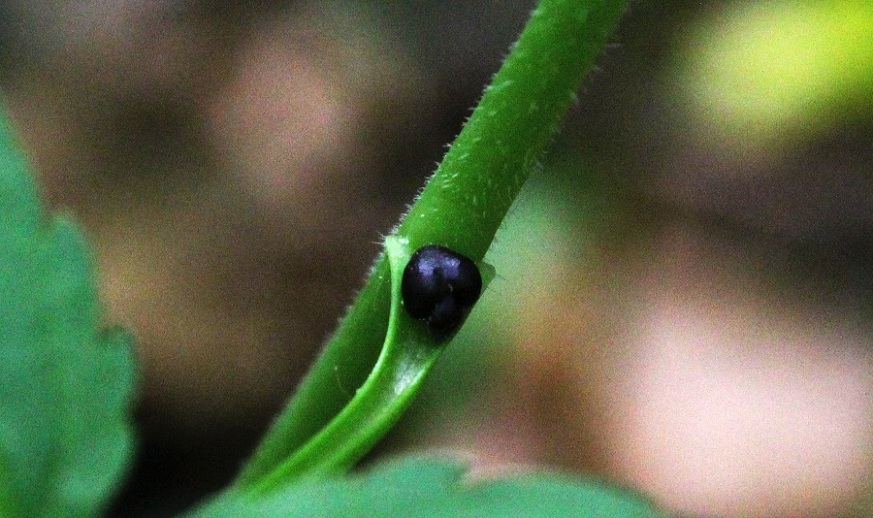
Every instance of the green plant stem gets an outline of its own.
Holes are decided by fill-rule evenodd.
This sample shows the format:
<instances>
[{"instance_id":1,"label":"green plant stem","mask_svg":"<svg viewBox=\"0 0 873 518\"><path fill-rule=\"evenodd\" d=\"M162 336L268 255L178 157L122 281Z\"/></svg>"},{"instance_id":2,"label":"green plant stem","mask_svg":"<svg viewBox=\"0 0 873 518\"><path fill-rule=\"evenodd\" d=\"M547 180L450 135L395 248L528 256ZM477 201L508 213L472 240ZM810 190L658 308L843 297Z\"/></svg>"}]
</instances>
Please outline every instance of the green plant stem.
<instances>
[{"instance_id":1,"label":"green plant stem","mask_svg":"<svg viewBox=\"0 0 873 518\"><path fill-rule=\"evenodd\" d=\"M441 244L481 262L504 216L556 131L558 124L626 6L626 0L542 0L475 110L413 207L393 233L410 251L426 244ZM269 488L296 477L341 472L354 464L390 427L403 410L380 398L390 418L367 430L363 441L346 451L344 445L321 440L308 457L333 457L334 450L347 452L315 469L288 469L287 461L319 434L360 393L378 389L390 393L398 378L390 376L380 384L367 381L384 348L395 340L386 340L392 308L396 311L400 303L399 296L392 297L392 268L384 252L377 260L362 291L295 394L243 470L235 485L236 489ZM406 405L417 388L417 383L397 393ZM416 367L425 370L433 361L427 360ZM342 419L354 422L355 415L345 414ZM417 325L403 321L398 326Z\"/></svg>"},{"instance_id":2,"label":"green plant stem","mask_svg":"<svg viewBox=\"0 0 873 518\"><path fill-rule=\"evenodd\" d=\"M426 326L412 320L403 310L400 303L392 303L384 347L370 375L346 406L323 428L267 475L258 479L255 490L265 491L281 485L285 481L302 476L314 477L336 473L350 467L373 446L394 423L408 406L419 386L443 349L443 340L432 336ZM391 288L392 300L399 301L403 268L414 251L403 239L389 236L385 243L392 279ZM493 270L483 266L486 285L493 277Z\"/></svg>"}]
</instances>

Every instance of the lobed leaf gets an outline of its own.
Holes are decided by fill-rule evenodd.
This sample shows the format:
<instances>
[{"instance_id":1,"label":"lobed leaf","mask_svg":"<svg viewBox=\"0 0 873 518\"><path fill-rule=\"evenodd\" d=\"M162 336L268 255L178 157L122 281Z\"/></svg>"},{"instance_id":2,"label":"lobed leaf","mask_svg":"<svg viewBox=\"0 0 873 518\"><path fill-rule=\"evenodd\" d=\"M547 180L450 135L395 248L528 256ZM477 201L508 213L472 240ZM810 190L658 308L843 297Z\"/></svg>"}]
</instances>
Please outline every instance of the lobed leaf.
<instances>
[{"instance_id":1,"label":"lobed leaf","mask_svg":"<svg viewBox=\"0 0 873 518\"><path fill-rule=\"evenodd\" d=\"M133 392L135 366L131 338L122 330L102 330L90 252L78 227L67 217L45 217L26 160L17 148L7 121L0 117L0 381L0 516L92 516L102 510L128 465L132 447L129 411Z\"/></svg>"}]
</instances>

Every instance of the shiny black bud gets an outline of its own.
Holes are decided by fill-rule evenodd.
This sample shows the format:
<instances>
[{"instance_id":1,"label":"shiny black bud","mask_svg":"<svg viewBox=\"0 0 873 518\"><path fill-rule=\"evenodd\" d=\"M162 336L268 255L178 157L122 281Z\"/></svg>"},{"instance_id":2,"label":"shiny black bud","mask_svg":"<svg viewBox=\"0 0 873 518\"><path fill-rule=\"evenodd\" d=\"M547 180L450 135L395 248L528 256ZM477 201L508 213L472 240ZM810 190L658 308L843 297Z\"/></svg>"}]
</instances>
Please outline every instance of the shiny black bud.
<instances>
[{"instance_id":1,"label":"shiny black bud","mask_svg":"<svg viewBox=\"0 0 873 518\"><path fill-rule=\"evenodd\" d=\"M403 304L412 317L426 322L430 330L435 334L441 336L449 335L458 329L481 294L482 280L478 267L472 260L445 247L436 245L428 245L420 248L412 255L403 273L401 288Z\"/></svg>"}]
</instances>

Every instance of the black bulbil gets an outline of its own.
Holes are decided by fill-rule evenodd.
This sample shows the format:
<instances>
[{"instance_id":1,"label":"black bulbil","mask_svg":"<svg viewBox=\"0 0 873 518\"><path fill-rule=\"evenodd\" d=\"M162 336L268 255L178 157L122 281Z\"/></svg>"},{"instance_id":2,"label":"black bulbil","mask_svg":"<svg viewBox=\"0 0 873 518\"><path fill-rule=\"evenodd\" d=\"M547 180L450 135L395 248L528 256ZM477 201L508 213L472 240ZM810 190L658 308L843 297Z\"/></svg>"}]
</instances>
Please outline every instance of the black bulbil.
<instances>
[{"instance_id":1,"label":"black bulbil","mask_svg":"<svg viewBox=\"0 0 873 518\"><path fill-rule=\"evenodd\" d=\"M435 334L442 336L452 333L458 329L481 294L482 280L478 267L472 260L448 248L437 245L428 245L420 248L412 255L403 273L401 288L403 304L412 317L426 322L430 330Z\"/></svg>"}]
</instances>

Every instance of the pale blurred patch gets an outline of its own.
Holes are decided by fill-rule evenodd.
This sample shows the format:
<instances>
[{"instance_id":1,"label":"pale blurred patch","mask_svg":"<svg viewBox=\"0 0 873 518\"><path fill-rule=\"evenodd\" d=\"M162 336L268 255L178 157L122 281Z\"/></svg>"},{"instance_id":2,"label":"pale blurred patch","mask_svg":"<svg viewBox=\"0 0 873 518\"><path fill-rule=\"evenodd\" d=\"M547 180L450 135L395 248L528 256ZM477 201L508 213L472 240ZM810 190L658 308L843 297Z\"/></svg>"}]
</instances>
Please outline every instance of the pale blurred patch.
<instances>
[{"instance_id":1,"label":"pale blurred patch","mask_svg":"<svg viewBox=\"0 0 873 518\"><path fill-rule=\"evenodd\" d=\"M836 516L862 494L873 467L873 358L869 345L873 340L869 327L859 326L858 317L797 298L790 288L776 294L752 277L722 264L731 257L718 252L711 239L679 227L667 231L649 259L650 273L641 279L637 314L632 322L636 350L615 390L619 395L611 444L613 469L639 487L647 488L669 507L704 516L766 517L771 516Z\"/></svg>"}]
</instances>

